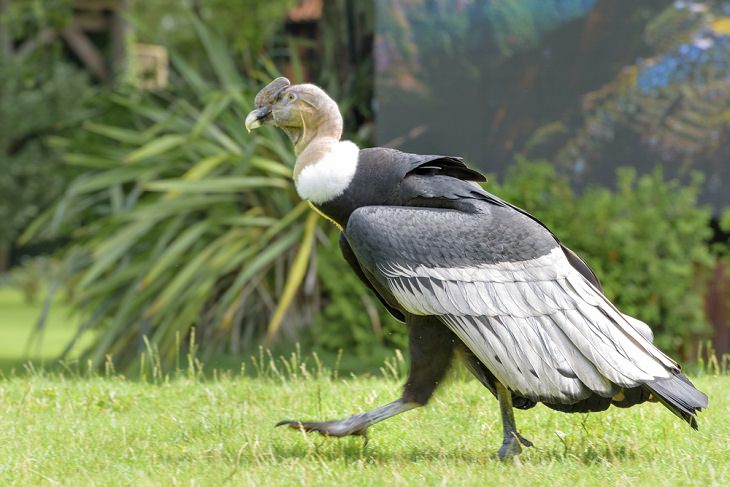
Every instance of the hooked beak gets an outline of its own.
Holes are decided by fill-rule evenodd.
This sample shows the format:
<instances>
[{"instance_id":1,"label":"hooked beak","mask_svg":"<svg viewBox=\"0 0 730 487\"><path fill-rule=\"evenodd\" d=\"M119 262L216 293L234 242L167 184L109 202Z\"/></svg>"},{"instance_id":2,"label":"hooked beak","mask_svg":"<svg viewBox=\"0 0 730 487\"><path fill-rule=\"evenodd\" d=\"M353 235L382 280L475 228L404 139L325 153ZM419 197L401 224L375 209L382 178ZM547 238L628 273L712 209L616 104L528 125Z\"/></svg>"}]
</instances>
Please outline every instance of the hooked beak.
<instances>
[{"instance_id":1,"label":"hooked beak","mask_svg":"<svg viewBox=\"0 0 730 487\"><path fill-rule=\"evenodd\" d=\"M253 110L248 114L245 120L245 127L249 133L253 130L273 120L272 114L272 110L270 106L264 106Z\"/></svg>"}]
</instances>

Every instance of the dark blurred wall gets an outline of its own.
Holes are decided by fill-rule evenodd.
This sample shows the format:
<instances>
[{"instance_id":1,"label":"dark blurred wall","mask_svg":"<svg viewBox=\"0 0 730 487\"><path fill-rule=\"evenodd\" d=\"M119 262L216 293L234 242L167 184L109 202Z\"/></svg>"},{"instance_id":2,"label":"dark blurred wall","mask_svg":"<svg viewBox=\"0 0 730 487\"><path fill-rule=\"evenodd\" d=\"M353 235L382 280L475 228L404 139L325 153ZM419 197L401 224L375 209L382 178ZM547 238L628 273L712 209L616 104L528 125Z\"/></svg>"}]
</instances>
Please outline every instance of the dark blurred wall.
<instances>
[{"instance_id":1,"label":"dark blurred wall","mask_svg":"<svg viewBox=\"0 0 730 487\"><path fill-rule=\"evenodd\" d=\"M510 0L498 1L454 0L377 0L376 5L376 142L414 152L461 155L488 172L502 173L518 155L552 161L579 186L591 183L613 184L616 167L630 165L645 173L660 163L669 176L687 177L695 169L707 176L702 200L719 208L730 203L730 192L724 189L730 181L730 132L730 2L692 2L661 0Z\"/></svg>"}]
</instances>

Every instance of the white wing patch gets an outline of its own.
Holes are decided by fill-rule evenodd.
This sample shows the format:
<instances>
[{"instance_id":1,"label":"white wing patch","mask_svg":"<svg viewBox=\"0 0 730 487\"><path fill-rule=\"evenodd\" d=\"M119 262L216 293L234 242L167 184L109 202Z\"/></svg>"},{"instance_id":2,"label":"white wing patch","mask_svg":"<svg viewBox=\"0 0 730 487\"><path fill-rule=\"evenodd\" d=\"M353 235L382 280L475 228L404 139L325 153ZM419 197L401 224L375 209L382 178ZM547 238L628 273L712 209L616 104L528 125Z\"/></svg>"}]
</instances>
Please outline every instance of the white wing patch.
<instances>
[{"instance_id":1,"label":"white wing patch","mask_svg":"<svg viewBox=\"0 0 730 487\"><path fill-rule=\"evenodd\" d=\"M305 167L295 181L295 186L300 197L316 204L321 204L340 196L347 189L355 174L357 167L359 152L357 145L350 141L341 141L332 146L331 150L321 159Z\"/></svg>"},{"instance_id":2,"label":"white wing patch","mask_svg":"<svg viewBox=\"0 0 730 487\"><path fill-rule=\"evenodd\" d=\"M587 397L593 392L608 398L618 392L618 387L637 387L641 382L668 377L677 364L652 345L650 331L645 324L622 314L588 281L570 265L559 247L547 254L532 260L479 265L467 267L446 267L410 266L392 262L378 264L378 269L396 299L408 312L419 315L437 315L508 388L534 400L570 404Z\"/></svg>"}]
</instances>

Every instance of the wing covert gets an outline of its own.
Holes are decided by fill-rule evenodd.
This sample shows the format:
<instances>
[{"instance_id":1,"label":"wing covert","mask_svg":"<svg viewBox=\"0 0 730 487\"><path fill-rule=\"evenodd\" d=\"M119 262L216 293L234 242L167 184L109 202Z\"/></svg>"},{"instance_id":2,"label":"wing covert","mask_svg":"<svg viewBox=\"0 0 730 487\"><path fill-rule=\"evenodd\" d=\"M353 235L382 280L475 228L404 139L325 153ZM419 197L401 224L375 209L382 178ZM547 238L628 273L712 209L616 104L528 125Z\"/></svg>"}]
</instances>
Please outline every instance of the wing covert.
<instances>
[{"instance_id":1,"label":"wing covert","mask_svg":"<svg viewBox=\"0 0 730 487\"><path fill-rule=\"evenodd\" d=\"M485 204L474 213L423 207L363 207L352 213L346 231L346 236L361 265L392 293L399 305L407 312L418 315L437 315L464 343L495 376L512 390L531 399L571 404L594 393L610 398L621 388L635 387L643 382L668 377L677 367L676 363L653 346L636 320L627 320L588 279L571 265L561 247L549 231L532 219L510 208Z\"/></svg>"}]
</instances>

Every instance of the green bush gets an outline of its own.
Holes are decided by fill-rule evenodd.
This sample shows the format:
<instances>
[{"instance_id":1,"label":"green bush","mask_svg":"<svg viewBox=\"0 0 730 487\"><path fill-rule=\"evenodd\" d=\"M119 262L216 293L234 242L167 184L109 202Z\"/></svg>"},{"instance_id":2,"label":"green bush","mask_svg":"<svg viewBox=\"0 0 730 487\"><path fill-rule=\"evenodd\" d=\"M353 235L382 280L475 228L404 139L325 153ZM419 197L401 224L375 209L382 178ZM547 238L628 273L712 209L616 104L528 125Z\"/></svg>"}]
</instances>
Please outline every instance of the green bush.
<instances>
[{"instance_id":1,"label":"green bush","mask_svg":"<svg viewBox=\"0 0 730 487\"><path fill-rule=\"evenodd\" d=\"M382 364L385 357L390 355L394 348L407 349L407 339L404 325L391 316L374 295L359 280L342 256L338 245L339 231L331 231L329 241L318 249L317 268L323 295L322 310L315 318L311 327L303 335L303 345L320 353L337 353L339 349L346 351L348 358L372 365ZM354 365L348 368L358 368Z\"/></svg>"},{"instance_id":2,"label":"green bush","mask_svg":"<svg viewBox=\"0 0 730 487\"><path fill-rule=\"evenodd\" d=\"M120 92L102 97L99 105L107 108L88 120L82 133L58 142L66 164L83 168L83 173L72 181L54 208L37 220L24 237L66 235L73 238L73 246L65 253L65 271L74 309L84 317L79 335L90 329L96 330L94 343L81 359L100 365L109 354L121 365L135 364L139 353L149 346L158 351L163 360L172 360L194 326L198 342L209 354L236 349L268 332L271 338L282 322L293 330L306 320L306 296L297 292L307 269L319 218L296 194L291 183L291 169L294 159L290 141L279 131L268 127L247 135L243 123L258 89L278 72L262 73L262 80L244 78L221 38L194 18L190 18L210 64L214 79L203 78L178 55L171 57L177 82L173 90L158 93Z\"/></svg>"},{"instance_id":3,"label":"green bush","mask_svg":"<svg viewBox=\"0 0 730 487\"><path fill-rule=\"evenodd\" d=\"M319 311L317 268L309 264L320 219L296 194L290 178L294 157L291 143L282 132L268 126L248 135L242 124L260 87L279 74L270 58L257 57L255 62L229 50L232 32L241 24L232 16L221 31L216 20L205 26L209 5L192 15L187 6L178 6L169 14L189 27L171 46L171 86L154 94L119 86L113 93L96 93L84 127L54 141L66 165L77 171L52 209L36 219L21 240L61 237L73 243L65 252L58 276L65 282L72 306L83 318L76 339L93 330L93 344L80 359L99 365L110 354L122 366L137 364L138 354L149 346L158 351L163 360L171 360L194 327L205 360L215 353L237 353L278 337L294 340ZM303 80L301 63L293 49L277 51L277 59L289 61L294 79ZM260 18L279 18L293 0L277 0L275 9L259 9ZM235 32L237 38L249 48L261 48L244 41L250 32ZM163 18L152 16L147 24L147 35ZM260 42L272 26L259 26ZM344 107L351 97L342 94Z\"/></svg>"},{"instance_id":4,"label":"green bush","mask_svg":"<svg viewBox=\"0 0 730 487\"><path fill-rule=\"evenodd\" d=\"M205 70L209 67L204 61L205 51L201 50L192 15L209 26L215 26L215 32L224 39L229 49L236 55L241 57L247 71L251 71L257 68L255 60L262 55L265 48L269 53L280 38L279 33L283 28L288 11L296 4L296 0L211 0L193 2L176 0L132 1L130 12L136 35L142 42L156 42L179 52L185 52L187 61L195 66L196 70Z\"/></svg>"},{"instance_id":5,"label":"green bush","mask_svg":"<svg viewBox=\"0 0 730 487\"><path fill-rule=\"evenodd\" d=\"M7 252L13 242L23 229L59 196L70 177L68 168L63 165L58 152L49 141L52 136L67 133L78 127L85 114L82 102L90 91L85 74L79 69L61 60L59 45L52 45L25 56L0 56L0 254ZM5 259L0 255L0 272ZM0 17L0 21L8 21L6 17Z\"/></svg>"}]
</instances>

